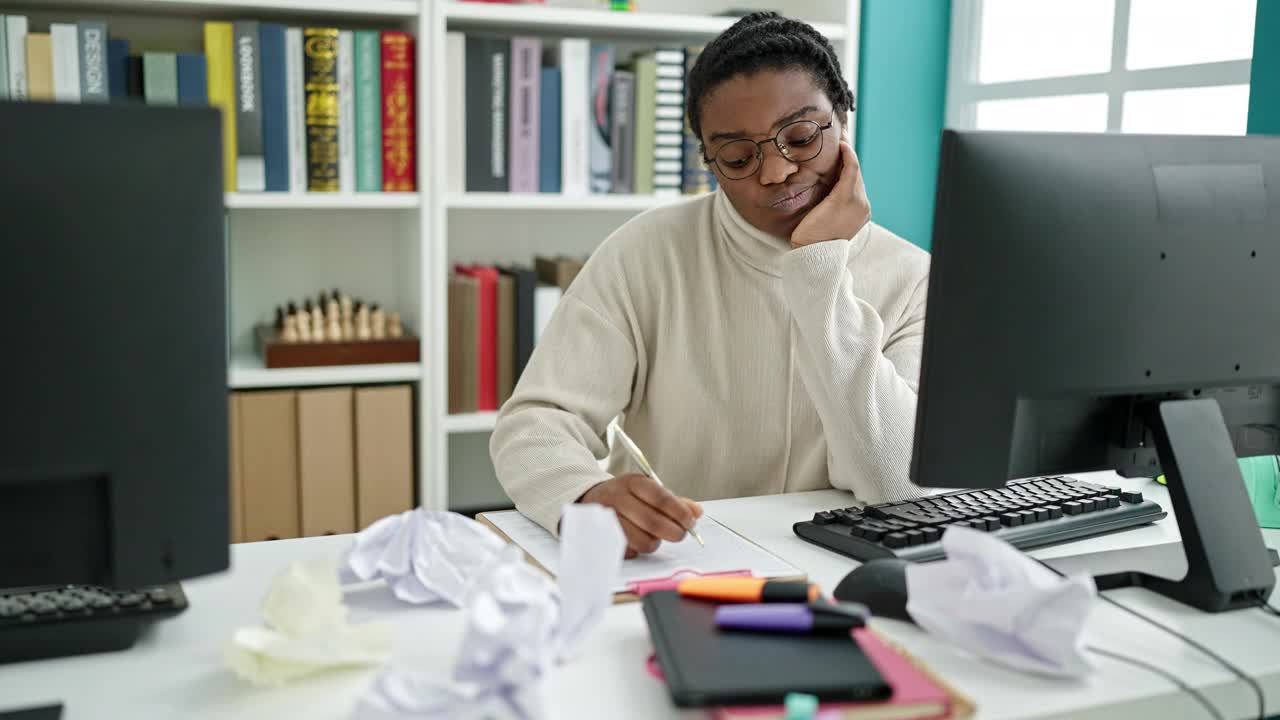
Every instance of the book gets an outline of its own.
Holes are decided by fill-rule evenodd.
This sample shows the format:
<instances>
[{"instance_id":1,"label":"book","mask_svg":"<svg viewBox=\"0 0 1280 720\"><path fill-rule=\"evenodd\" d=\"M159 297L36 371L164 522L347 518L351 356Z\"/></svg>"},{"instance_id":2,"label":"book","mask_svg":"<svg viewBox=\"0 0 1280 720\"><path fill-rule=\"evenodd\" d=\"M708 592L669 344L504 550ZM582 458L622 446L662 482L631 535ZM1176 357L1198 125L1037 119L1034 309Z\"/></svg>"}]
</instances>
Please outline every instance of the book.
<instances>
[{"instance_id":1,"label":"book","mask_svg":"<svg viewBox=\"0 0 1280 720\"><path fill-rule=\"evenodd\" d=\"M305 112L304 68L303 64L304 56L302 28L293 27L286 30L286 53L285 58L287 127L289 150L289 190L294 193L303 193L307 191L308 179L307 152L307 134Z\"/></svg>"},{"instance_id":2,"label":"book","mask_svg":"<svg viewBox=\"0 0 1280 720\"><path fill-rule=\"evenodd\" d=\"M511 39L510 126L510 191L515 192L538 192L539 168L539 132L540 110L539 106L542 52L540 39L535 37L518 36Z\"/></svg>"},{"instance_id":3,"label":"book","mask_svg":"<svg viewBox=\"0 0 1280 720\"><path fill-rule=\"evenodd\" d=\"M687 194L698 194L716 190L717 184L714 173L707 165L701 153L701 140L693 132L686 116L683 128L683 170L682 193ZM685 71L686 75L693 67L702 48L695 46L685 48ZM661 102L663 93L659 92L659 102Z\"/></svg>"},{"instance_id":4,"label":"book","mask_svg":"<svg viewBox=\"0 0 1280 720\"><path fill-rule=\"evenodd\" d=\"M16 101L28 100L30 96L27 69L27 48L28 20L25 16L13 15L4 15L6 41L8 84L9 98Z\"/></svg>"},{"instance_id":5,"label":"book","mask_svg":"<svg viewBox=\"0 0 1280 720\"><path fill-rule=\"evenodd\" d=\"M448 193L461 193L466 190L465 155L467 128L465 82L466 36L461 32L447 32L445 58L446 58L445 117L446 130L445 149L445 188Z\"/></svg>"},{"instance_id":6,"label":"book","mask_svg":"<svg viewBox=\"0 0 1280 720\"><path fill-rule=\"evenodd\" d=\"M685 73L685 50L677 48L657 49L654 54L655 85L654 90L654 165L653 172L654 194L660 196L675 196L681 194L684 180L684 107L683 80Z\"/></svg>"},{"instance_id":7,"label":"book","mask_svg":"<svg viewBox=\"0 0 1280 720\"><path fill-rule=\"evenodd\" d=\"M222 115L224 167L224 186L227 193L237 190L236 166L237 150L235 98L234 43L234 33L232 23L220 22L205 22L204 27L204 49L208 64L208 88L210 105L221 110ZM128 60L126 56L125 61L127 68ZM127 52L127 43L124 47Z\"/></svg>"},{"instance_id":8,"label":"book","mask_svg":"<svg viewBox=\"0 0 1280 720\"><path fill-rule=\"evenodd\" d=\"M590 191L594 193L610 193L612 185L612 152L610 144L612 135L610 105L612 75L614 71L614 47L612 43L592 42L590 48L589 85L589 147Z\"/></svg>"},{"instance_id":9,"label":"book","mask_svg":"<svg viewBox=\"0 0 1280 720\"><path fill-rule=\"evenodd\" d=\"M355 103L355 134L356 192L378 192L382 190L383 174L382 170L381 63L380 33L372 31L357 31L354 36L355 54L354 63Z\"/></svg>"},{"instance_id":10,"label":"book","mask_svg":"<svg viewBox=\"0 0 1280 720\"><path fill-rule=\"evenodd\" d=\"M497 304L496 319L496 407L501 408L512 395L515 383L516 337L515 315L516 311L515 288L515 279L504 273L500 273L496 279L496 300Z\"/></svg>"},{"instance_id":11,"label":"book","mask_svg":"<svg viewBox=\"0 0 1280 720\"><path fill-rule=\"evenodd\" d=\"M233 392L228 394L229 469L230 543L244 542L244 503L243 499L244 491L243 472L244 462L242 446L242 431L240 425L239 397L241 393Z\"/></svg>"},{"instance_id":12,"label":"book","mask_svg":"<svg viewBox=\"0 0 1280 720\"><path fill-rule=\"evenodd\" d=\"M303 537L355 532L356 524L354 392L351 387L298 390L297 407L300 530Z\"/></svg>"},{"instance_id":13,"label":"book","mask_svg":"<svg viewBox=\"0 0 1280 720\"><path fill-rule=\"evenodd\" d=\"M86 103L103 103L109 101L108 72L107 62L108 56L107 22L95 20L77 22L78 48L78 59L80 83L80 101Z\"/></svg>"},{"instance_id":14,"label":"book","mask_svg":"<svg viewBox=\"0 0 1280 720\"><path fill-rule=\"evenodd\" d=\"M290 189L289 167L290 163L290 149L288 131L287 65L286 56L287 48L285 26L273 23L262 23L259 29L261 90L260 95L264 166L264 187L266 191L285 192Z\"/></svg>"},{"instance_id":15,"label":"book","mask_svg":"<svg viewBox=\"0 0 1280 720\"><path fill-rule=\"evenodd\" d=\"M634 148L632 163L633 174L632 179L633 192L640 194L654 194L654 156L656 93L657 71L655 54L651 51L640 55L635 59Z\"/></svg>"},{"instance_id":16,"label":"book","mask_svg":"<svg viewBox=\"0 0 1280 720\"><path fill-rule=\"evenodd\" d=\"M195 53L178 53L176 57L176 61L178 92L178 101L179 105L200 106L209 106L207 79L208 75L206 58L203 54Z\"/></svg>"},{"instance_id":17,"label":"book","mask_svg":"<svg viewBox=\"0 0 1280 720\"><path fill-rule=\"evenodd\" d=\"M178 82L176 60L175 54L169 53L148 52L143 54L143 70L144 98L148 104L157 105L176 105L178 98Z\"/></svg>"},{"instance_id":18,"label":"book","mask_svg":"<svg viewBox=\"0 0 1280 720\"><path fill-rule=\"evenodd\" d=\"M534 292L537 285L536 275L533 269L525 266L515 265L500 268L501 272L512 280L513 286L514 320L514 345L513 350L514 364L513 371L514 377L517 381L527 365L534 346Z\"/></svg>"},{"instance_id":19,"label":"book","mask_svg":"<svg viewBox=\"0 0 1280 720\"><path fill-rule=\"evenodd\" d=\"M466 75L465 84L467 123L476 133L466 145L466 174L468 191L505 192L510 189L507 157L510 114L507 109L509 94L510 72L509 68L510 40L504 38L469 34L466 38Z\"/></svg>"},{"instance_id":20,"label":"book","mask_svg":"<svg viewBox=\"0 0 1280 720\"><path fill-rule=\"evenodd\" d=\"M389 31L381 34L382 143L383 190L389 192L412 192L416 190L417 164L415 99L415 41L413 36L405 32Z\"/></svg>"},{"instance_id":21,"label":"book","mask_svg":"<svg viewBox=\"0 0 1280 720\"><path fill-rule=\"evenodd\" d=\"M260 30L258 21L235 21L233 25L234 33L234 53L237 144L237 190L244 192L265 191L265 163L261 98L261 83Z\"/></svg>"},{"instance_id":22,"label":"book","mask_svg":"<svg viewBox=\"0 0 1280 720\"><path fill-rule=\"evenodd\" d=\"M538 343L550 321L562 297L562 289L557 285L538 283L534 290L534 346Z\"/></svg>"},{"instance_id":23,"label":"book","mask_svg":"<svg viewBox=\"0 0 1280 720\"><path fill-rule=\"evenodd\" d=\"M561 79L561 180L562 192L568 195L586 195L590 189L591 105L589 89L590 75L590 42L581 38L566 38L560 41L559 56Z\"/></svg>"},{"instance_id":24,"label":"book","mask_svg":"<svg viewBox=\"0 0 1280 720\"><path fill-rule=\"evenodd\" d=\"M560 68L544 67L540 71L539 91L539 162L538 191L545 193L559 193L561 189L561 76Z\"/></svg>"},{"instance_id":25,"label":"book","mask_svg":"<svg viewBox=\"0 0 1280 720\"><path fill-rule=\"evenodd\" d=\"M307 190L314 192L337 192L339 188L338 179L338 125L339 117L337 52L338 30L334 28L307 28L303 31L304 41L304 99L307 151Z\"/></svg>"},{"instance_id":26,"label":"book","mask_svg":"<svg viewBox=\"0 0 1280 720\"><path fill-rule=\"evenodd\" d=\"M143 56L131 53L126 60L126 67L127 99L145 102L145 80Z\"/></svg>"},{"instance_id":27,"label":"book","mask_svg":"<svg viewBox=\"0 0 1280 720\"><path fill-rule=\"evenodd\" d=\"M497 411L497 282L499 276L495 268L476 265L459 265L457 271L461 274L473 277L478 283L476 329L476 342L472 360L476 365L476 411Z\"/></svg>"},{"instance_id":28,"label":"book","mask_svg":"<svg viewBox=\"0 0 1280 720\"><path fill-rule=\"evenodd\" d=\"M634 171L635 133L634 128L635 74L630 70L616 70L613 75L612 81L611 126L611 193L629 194L634 192Z\"/></svg>"},{"instance_id":29,"label":"book","mask_svg":"<svg viewBox=\"0 0 1280 720\"><path fill-rule=\"evenodd\" d=\"M245 392L237 393L239 404L240 449L242 458L244 540L248 542L298 537L299 533L299 511L296 391Z\"/></svg>"},{"instance_id":30,"label":"book","mask_svg":"<svg viewBox=\"0 0 1280 720\"><path fill-rule=\"evenodd\" d=\"M355 104L354 36L352 31L343 30L338 33L338 95L339 109L338 132L338 161L339 191L346 193L353 193L356 187Z\"/></svg>"},{"instance_id":31,"label":"book","mask_svg":"<svg viewBox=\"0 0 1280 720\"><path fill-rule=\"evenodd\" d=\"M584 265L584 261L565 256L547 257L538 255L535 259L534 269L539 282L557 286L563 291L567 291L570 285Z\"/></svg>"},{"instance_id":32,"label":"book","mask_svg":"<svg viewBox=\"0 0 1280 720\"><path fill-rule=\"evenodd\" d=\"M448 293L448 412L452 414L474 412L476 408L477 370L475 355L477 346L479 283L475 278L456 273L449 278Z\"/></svg>"},{"instance_id":33,"label":"book","mask_svg":"<svg viewBox=\"0 0 1280 720\"><path fill-rule=\"evenodd\" d=\"M51 34L47 33L27 33L26 38L26 75L28 98L33 101L54 101Z\"/></svg>"},{"instance_id":34,"label":"book","mask_svg":"<svg viewBox=\"0 0 1280 720\"><path fill-rule=\"evenodd\" d=\"M50 36L53 90L55 102L80 103L79 46L79 37L77 25L69 23L50 23Z\"/></svg>"},{"instance_id":35,"label":"book","mask_svg":"<svg viewBox=\"0 0 1280 720\"><path fill-rule=\"evenodd\" d=\"M107 75L109 98L113 101L120 101L128 98L128 58L130 53L129 40L110 38L107 44ZM206 76L206 86L208 81Z\"/></svg>"},{"instance_id":36,"label":"book","mask_svg":"<svg viewBox=\"0 0 1280 720\"><path fill-rule=\"evenodd\" d=\"M355 390L355 442L357 530L363 529L380 519L412 509L414 505L413 477L414 421L412 388L405 385L360 387Z\"/></svg>"},{"instance_id":37,"label":"book","mask_svg":"<svg viewBox=\"0 0 1280 720\"><path fill-rule=\"evenodd\" d=\"M5 15L0 14L0 101L10 100L9 81L8 34L6 28L6 24Z\"/></svg>"}]
</instances>

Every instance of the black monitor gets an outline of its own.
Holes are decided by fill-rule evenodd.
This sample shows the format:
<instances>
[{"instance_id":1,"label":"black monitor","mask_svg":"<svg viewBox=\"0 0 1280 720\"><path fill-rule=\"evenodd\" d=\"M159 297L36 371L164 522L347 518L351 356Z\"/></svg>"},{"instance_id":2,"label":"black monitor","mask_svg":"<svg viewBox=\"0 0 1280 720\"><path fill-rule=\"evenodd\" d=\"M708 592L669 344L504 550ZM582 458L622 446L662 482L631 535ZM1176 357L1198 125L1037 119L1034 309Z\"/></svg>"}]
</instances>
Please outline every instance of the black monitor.
<instances>
[{"instance_id":1,"label":"black monitor","mask_svg":"<svg viewBox=\"0 0 1280 720\"><path fill-rule=\"evenodd\" d=\"M0 339L0 589L66 583L130 587L166 583L227 568L229 539L225 241L219 119L217 110L118 105L66 105L0 102L0 238L0 307L5 308Z\"/></svg>"},{"instance_id":2,"label":"black monitor","mask_svg":"<svg viewBox=\"0 0 1280 720\"><path fill-rule=\"evenodd\" d=\"M1113 469L1128 477L1166 475L1191 569L1181 584L1133 574L1128 579L1208 610L1251 605L1276 582L1235 457L1280 453L1280 138L944 132L942 141L930 280L911 478L924 487L995 487L1017 477Z\"/></svg>"}]
</instances>

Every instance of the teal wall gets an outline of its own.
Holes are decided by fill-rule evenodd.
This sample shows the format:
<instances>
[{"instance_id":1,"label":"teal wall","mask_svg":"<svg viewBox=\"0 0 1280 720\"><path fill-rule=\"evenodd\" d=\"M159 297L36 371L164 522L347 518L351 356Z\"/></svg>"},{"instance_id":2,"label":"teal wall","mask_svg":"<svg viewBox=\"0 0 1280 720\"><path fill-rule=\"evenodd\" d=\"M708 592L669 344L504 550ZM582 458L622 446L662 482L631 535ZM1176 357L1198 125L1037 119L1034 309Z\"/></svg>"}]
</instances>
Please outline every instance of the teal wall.
<instances>
[{"instance_id":1,"label":"teal wall","mask_svg":"<svg viewBox=\"0 0 1280 720\"><path fill-rule=\"evenodd\" d=\"M1250 134L1280 134L1280 3L1275 0L1258 0L1252 66L1248 129Z\"/></svg>"},{"instance_id":2,"label":"teal wall","mask_svg":"<svg viewBox=\"0 0 1280 720\"><path fill-rule=\"evenodd\" d=\"M856 126L856 145L870 197L873 220L925 249L930 247L941 129L944 125L950 21L950 0L863 0L862 7Z\"/></svg>"}]
</instances>

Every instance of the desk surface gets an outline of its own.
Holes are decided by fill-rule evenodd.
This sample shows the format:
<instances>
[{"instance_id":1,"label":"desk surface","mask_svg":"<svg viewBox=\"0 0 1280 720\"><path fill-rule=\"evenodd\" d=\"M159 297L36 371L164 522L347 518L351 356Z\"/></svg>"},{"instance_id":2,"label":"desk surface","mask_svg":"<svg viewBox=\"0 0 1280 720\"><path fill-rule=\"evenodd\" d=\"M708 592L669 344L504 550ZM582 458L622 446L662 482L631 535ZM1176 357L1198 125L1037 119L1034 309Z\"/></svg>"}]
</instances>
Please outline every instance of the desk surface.
<instances>
[{"instance_id":1,"label":"desk surface","mask_svg":"<svg viewBox=\"0 0 1280 720\"><path fill-rule=\"evenodd\" d=\"M180 617L158 624L129 652L0 666L0 710L62 700L67 720L98 718L234 718L241 720L293 717L346 719L374 670L331 672L272 690L248 687L221 664L221 649L235 627L260 623L259 602L270 580L292 560L337 556L351 538L340 536L233 546L230 572L184 583L192 607ZM1073 717L1203 717L1205 712L1162 677L1100 657L1097 672L1081 682L1044 679L1001 669L938 642L910 624L878 619L874 626L916 654L977 704L980 718ZM663 687L642 669L651 647L638 603L612 607L572 661L551 673L547 694L556 704L550 717L598 719L602 707L614 718L702 718L702 713L675 711ZM1123 589L1109 595L1197 639L1262 681L1270 713L1280 712L1280 620L1256 609L1209 616L1140 589ZM789 527L817 510L847 504L848 494L832 490L788 495L707 502L710 515L800 567L829 590L852 566L852 561L798 540ZM1205 693L1228 718L1256 713L1255 698L1245 685L1185 644L1105 604L1099 604L1087 627L1089 644L1159 663ZM394 664L447 677L463 630L459 611L402 606L379 586L346 596L355 622L383 619L397 626ZM1177 567L1177 527L1171 518L1154 525L1035 552L1063 567L1105 565L1107 570L1159 558L1168 566ZM1118 481L1138 488L1169 510L1165 489L1149 481ZM1269 545L1280 546L1280 531L1265 531ZM1090 552L1089 561L1071 557Z\"/></svg>"}]
</instances>

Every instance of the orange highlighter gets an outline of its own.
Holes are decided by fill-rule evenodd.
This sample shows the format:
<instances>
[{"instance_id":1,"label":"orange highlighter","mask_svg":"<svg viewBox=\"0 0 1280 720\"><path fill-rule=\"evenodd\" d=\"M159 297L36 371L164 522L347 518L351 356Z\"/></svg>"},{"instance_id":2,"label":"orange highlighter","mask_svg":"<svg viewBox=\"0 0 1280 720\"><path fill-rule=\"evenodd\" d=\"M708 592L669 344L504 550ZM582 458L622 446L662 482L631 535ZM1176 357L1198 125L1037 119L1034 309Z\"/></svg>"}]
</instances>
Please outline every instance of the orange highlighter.
<instances>
[{"instance_id":1,"label":"orange highlighter","mask_svg":"<svg viewBox=\"0 0 1280 720\"><path fill-rule=\"evenodd\" d=\"M817 601L821 594L818 586L807 582L781 581L750 577L701 577L685 579L678 584L677 590L681 596L724 602L753 603L804 603Z\"/></svg>"}]
</instances>

